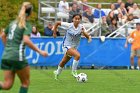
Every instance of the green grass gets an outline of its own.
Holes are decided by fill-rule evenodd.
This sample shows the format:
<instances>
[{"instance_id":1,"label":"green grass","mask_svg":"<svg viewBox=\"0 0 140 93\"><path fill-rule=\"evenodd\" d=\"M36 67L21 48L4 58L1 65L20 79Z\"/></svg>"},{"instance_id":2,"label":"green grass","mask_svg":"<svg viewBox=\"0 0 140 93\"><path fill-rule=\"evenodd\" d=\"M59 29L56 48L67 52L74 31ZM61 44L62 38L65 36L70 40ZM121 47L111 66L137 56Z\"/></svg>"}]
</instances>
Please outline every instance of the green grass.
<instances>
[{"instance_id":1,"label":"green grass","mask_svg":"<svg viewBox=\"0 0 140 93\"><path fill-rule=\"evenodd\" d=\"M64 70L62 74L61 74L59 78L60 80L58 81L54 80L53 71L54 70L31 70L31 82L28 93L139 93L140 89L140 71L135 70L131 71L133 70L78 70L78 72L83 72L87 74L88 76L88 81L85 83L78 83L75 78L72 77L70 73L72 71L68 70ZM10 91L0 91L0 93L18 93L20 85L18 78L17 77L15 83L13 87ZM3 75L1 70L0 72L0 80L4 79L3 78Z\"/></svg>"}]
</instances>

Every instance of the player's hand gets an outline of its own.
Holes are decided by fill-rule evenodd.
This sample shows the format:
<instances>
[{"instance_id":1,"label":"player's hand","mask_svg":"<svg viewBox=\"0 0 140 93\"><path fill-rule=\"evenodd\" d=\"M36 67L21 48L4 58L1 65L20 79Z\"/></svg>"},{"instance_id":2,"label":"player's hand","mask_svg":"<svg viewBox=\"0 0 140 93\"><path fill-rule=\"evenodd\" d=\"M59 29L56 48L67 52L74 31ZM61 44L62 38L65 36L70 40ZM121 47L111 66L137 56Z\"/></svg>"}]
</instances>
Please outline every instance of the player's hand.
<instances>
[{"instance_id":1,"label":"player's hand","mask_svg":"<svg viewBox=\"0 0 140 93\"><path fill-rule=\"evenodd\" d=\"M56 35L57 36L55 32L53 34L54 39L55 37L56 39Z\"/></svg>"},{"instance_id":2,"label":"player's hand","mask_svg":"<svg viewBox=\"0 0 140 93\"><path fill-rule=\"evenodd\" d=\"M124 46L126 49L128 46L128 44L126 42Z\"/></svg>"},{"instance_id":3,"label":"player's hand","mask_svg":"<svg viewBox=\"0 0 140 93\"><path fill-rule=\"evenodd\" d=\"M56 32L57 30L53 27L52 29L53 33L53 37L56 38L57 34L56 36Z\"/></svg>"},{"instance_id":4,"label":"player's hand","mask_svg":"<svg viewBox=\"0 0 140 93\"><path fill-rule=\"evenodd\" d=\"M46 51L42 51L42 49L39 53L43 56L45 57L49 55L48 54Z\"/></svg>"},{"instance_id":5,"label":"player's hand","mask_svg":"<svg viewBox=\"0 0 140 93\"><path fill-rule=\"evenodd\" d=\"M88 42L89 44L92 40L92 37L90 36L89 35Z\"/></svg>"}]
</instances>

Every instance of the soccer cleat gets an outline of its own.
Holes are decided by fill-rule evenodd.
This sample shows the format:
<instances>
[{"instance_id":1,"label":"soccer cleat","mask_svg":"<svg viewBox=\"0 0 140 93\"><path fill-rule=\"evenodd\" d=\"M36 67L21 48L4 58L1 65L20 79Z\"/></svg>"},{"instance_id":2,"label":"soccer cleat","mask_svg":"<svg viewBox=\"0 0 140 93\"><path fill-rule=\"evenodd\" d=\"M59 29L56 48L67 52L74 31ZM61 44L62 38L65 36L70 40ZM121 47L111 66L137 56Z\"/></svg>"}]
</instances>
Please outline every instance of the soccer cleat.
<instances>
[{"instance_id":1,"label":"soccer cleat","mask_svg":"<svg viewBox=\"0 0 140 93\"><path fill-rule=\"evenodd\" d=\"M139 66L137 66L136 69L139 70L140 70Z\"/></svg>"},{"instance_id":2,"label":"soccer cleat","mask_svg":"<svg viewBox=\"0 0 140 93\"><path fill-rule=\"evenodd\" d=\"M58 76L57 71L52 72L54 73L55 79L56 80L58 80Z\"/></svg>"},{"instance_id":3,"label":"soccer cleat","mask_svg":"<svg viewBox=\"0 0 140 93\"><path fill-rule=\"evenodd\" d=\"M131 70L134 70L134 66L131 66Z\"/></svg>"},{"instance_id":4,"label":"soccer cleat","mask_svg":"<svg viewBox=\"0 0 140 93\"><path fill-rule=\"evenodd\" d=\"M72 71L72 76L74 76L76 78L78 74L77 75L77 71Z\"/></svg>"}]
</instances>

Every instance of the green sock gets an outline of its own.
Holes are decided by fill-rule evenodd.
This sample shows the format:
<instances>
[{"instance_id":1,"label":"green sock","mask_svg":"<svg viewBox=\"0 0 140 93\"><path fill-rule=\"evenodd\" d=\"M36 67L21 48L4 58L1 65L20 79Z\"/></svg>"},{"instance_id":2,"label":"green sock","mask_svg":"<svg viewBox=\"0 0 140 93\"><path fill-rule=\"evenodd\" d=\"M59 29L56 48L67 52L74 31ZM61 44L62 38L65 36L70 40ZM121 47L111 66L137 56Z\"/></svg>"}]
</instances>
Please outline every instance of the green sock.
<instances>
[{"instance_id":1,"label":"green sock","mask_svg":"<svg viewBox=\"0 0 140 93\"><path fill-rule=\"evenodd\" d=\"M28 92L28 88L24 87L20 87L20 89L19 93L27 93Z\"/></svg>"}]
</instances>

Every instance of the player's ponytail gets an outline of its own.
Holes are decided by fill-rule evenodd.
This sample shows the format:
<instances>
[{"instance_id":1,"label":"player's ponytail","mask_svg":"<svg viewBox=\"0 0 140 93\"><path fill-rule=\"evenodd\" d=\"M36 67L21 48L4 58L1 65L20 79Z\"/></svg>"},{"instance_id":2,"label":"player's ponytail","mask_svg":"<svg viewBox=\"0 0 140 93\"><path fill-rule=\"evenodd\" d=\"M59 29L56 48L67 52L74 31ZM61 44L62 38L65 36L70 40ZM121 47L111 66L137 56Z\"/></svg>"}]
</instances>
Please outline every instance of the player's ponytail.
<instances>
[{"instance_id":1,"label":"player's ponytail","mask_svg":"<svg viewBox=\"0 0 140 93\"><path fill-rule=\"evenodd\" d=\"M19 28L26 28L26 18L28 15L29 17L32 11L32 7L33 8L30 2L24 2L21 7L18 17L17 16L17 21Z\"/></svg>"}]
</instances>

